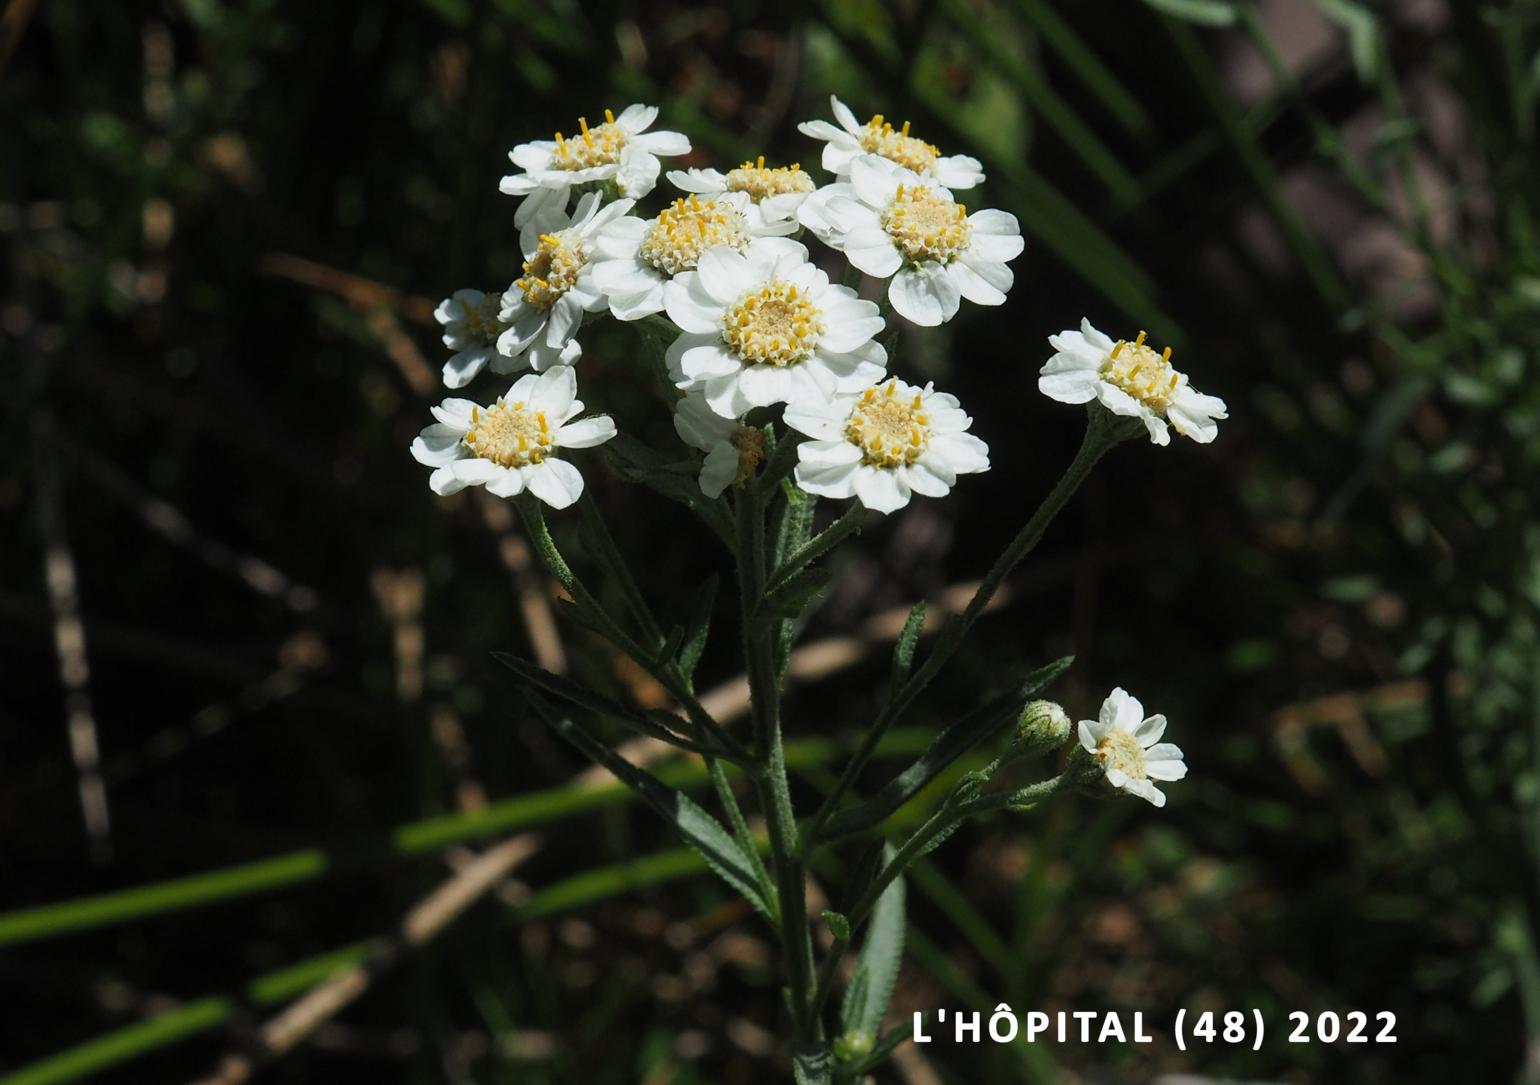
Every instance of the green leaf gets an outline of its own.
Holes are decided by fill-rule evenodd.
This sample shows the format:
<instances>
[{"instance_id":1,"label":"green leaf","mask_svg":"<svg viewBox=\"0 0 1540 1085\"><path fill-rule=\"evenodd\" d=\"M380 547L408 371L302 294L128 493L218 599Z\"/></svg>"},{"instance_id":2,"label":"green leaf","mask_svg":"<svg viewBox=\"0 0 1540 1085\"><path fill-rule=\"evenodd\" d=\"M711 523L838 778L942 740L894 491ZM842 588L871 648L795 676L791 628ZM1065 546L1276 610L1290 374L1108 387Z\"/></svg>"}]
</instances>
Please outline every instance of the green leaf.
<instances>
[{"instance_id":1,"label":"green leaf","mask_svg":"<svg viewBox=\"0 0 1540 1085\"><path fill-rule=\"evenodd\" d=\"M926 605L922 599L913 606L895 643L890 681L890 691L897 691L907 679L911 671L916 648L924 629Z\"/></svg>"},{"instance_id":2,"label":"green leaf","mask_svg":"<svg viewBox=\"0 0 1540 1085\"><path fill-rule=\"evenodd\" d=\"M829 927L834 936L838 941L848 943L851 937L850 925L847 917L840 913L829 909L824 909L820 914Z\"/></svg>"},{"instance_id":3,"label":"green leaf","mask_svg":"<svg viewBox=\"0 0 1540 1085\"><path fill-rule=\"evenodd\" d=\"M783 581L776 590L766 595L760 602L758 608L761 615L795 618L799 616L814 599L827 588L833 576L833 570L822 566L804 569Z\"/></svg>"},{"instance_id":4,"label":"green leaf","mask_svg":"<svg viewBox=\"0 0 1540 1085\"><path fill-rule=\"evenodd\" d=\"M905 899L904 878L898 877L882 892L873 908L854 972L842 1003L841 1020L844 1031L856 1030L875 1036L879 1034L901 963L905 926ZM885 862L891 862L897 851L890 846L885 851Z\"/></svg>"},{"instance_id":5,"label":"green leaf","mask_svg":"<svg viewBox=\"0 0 1540 1085\"><path fill-rule=\"evenodd\" d=\"M1238 16L1233 6L1224 0L1143 0L1147 5L1167 15L1187 22L1214 27L1226 27L1234 24Z\"/></svg>"},{"instance_id":6,"label":"green leaf","mask_svg":"<svg viewBox=\"0 0 1540 1085\"><path fill-rule=\"evenodd\" d=\"M1359 77L1365 84L1374 81L1380 69L1381 58L1378 20L1374 13L1354 0L1317 0L1317 5L1325 16L1343 29L1347 35L1350 54Z\"/></svg>"},{"instance_id":7,"label":"green leaf","mask_svg":"<svg viewBox=\"0 0 1540 1085\"><path fill-rule=\"evenodd\" d=\"M851 1065L846 1072L856 1079L876 1068L889 1057L896 1048L912 1036L912 1026L906 1023L895 1027L881 1037L870 1052Z\"/></svg>"},{"instance_id":8,"label":"green leaf","mask_svg":"<svg viewBox=\"0 0 1540 1085\"><path fill-rule=\"evenodd\" d=\"M1057 679L1073 662L1073 656L1061 658L1033 672L1014 689L988 702L942 732L922 756L865 802L830 818L822 835L823 839L832 839L865 830L880 823L921 790L966 751L989 738L1009 720L1013 719L1025 701Z\"/></svg>"},{"instance_id":9,"label":"green leaf","mask_svg":"<svg viewBox=\"0 0 1540 1085\"><path fill-rule=\"evenodd\" d=\"M720 581L719 575L712 573L696 592L690 614L685 627L684 636L678 650L678 666L685 679L692 678L706 645Z\"/></svg>"},{"instance_id":10,"label":"green leaf","mask_svg":"<svg viewBox=\"0 0 1540 1085\"><path fill-rule=\"evenodd\" d=\"M757 877L753 862L722 824L687 796L624 758L565 717L556 715L540 695L530 691L525 694L531 705L544 722L591 760L607 769L657 811L705 861L709 867L769 920L774 921L774 913Z\"/></svg>"},{"instance_id":11,"label":"green leaf","mask_svg":"<svg viewBox=\"0 0 1540 1085\"><path fill-rule=\"evenodd\" d=\"M675 461L666 457L623 432L602 445L602 453L619 476L627 481L640 483L696 511L711 528L726 541L731 543L733 536L731 517L721 499L707 499L701 491L698 481L699 464L694 461Z\"/></svg>"}]
</instances>

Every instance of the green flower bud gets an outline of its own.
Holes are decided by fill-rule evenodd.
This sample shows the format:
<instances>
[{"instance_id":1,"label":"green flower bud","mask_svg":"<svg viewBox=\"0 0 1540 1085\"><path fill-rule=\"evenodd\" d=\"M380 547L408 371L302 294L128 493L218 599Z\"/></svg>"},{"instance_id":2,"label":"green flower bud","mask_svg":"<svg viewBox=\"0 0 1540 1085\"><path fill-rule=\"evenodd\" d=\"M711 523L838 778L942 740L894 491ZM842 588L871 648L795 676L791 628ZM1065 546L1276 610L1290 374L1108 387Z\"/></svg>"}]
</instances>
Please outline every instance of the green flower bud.
<instances>
[{"instance_id":1,"label":"green flower bud","mask_svg":"<svg viewBox=\"0 0 1540 1085\"><path fill-rule=\"evenodd\" d=\"M1063 745L1071 733L1071 723L1063 708L1057 703L1046 700L1034 700L1024 707L1017 721L1015 743L1023 753L1046 753Z\"/></svg>"},{"instance_id":2,"label":"green flower bud","mask_svg":"<svg viewBox=\"0 0 1540 1085\"><path fill-rule=\"evenodd\" d=\"M840 1062L851 1062L870 1054L875 1045L875 1039L871 1033L861 1029L852 1029L835 1039L833 1046L834 1055Z\"/></svg>"}]
</instances>

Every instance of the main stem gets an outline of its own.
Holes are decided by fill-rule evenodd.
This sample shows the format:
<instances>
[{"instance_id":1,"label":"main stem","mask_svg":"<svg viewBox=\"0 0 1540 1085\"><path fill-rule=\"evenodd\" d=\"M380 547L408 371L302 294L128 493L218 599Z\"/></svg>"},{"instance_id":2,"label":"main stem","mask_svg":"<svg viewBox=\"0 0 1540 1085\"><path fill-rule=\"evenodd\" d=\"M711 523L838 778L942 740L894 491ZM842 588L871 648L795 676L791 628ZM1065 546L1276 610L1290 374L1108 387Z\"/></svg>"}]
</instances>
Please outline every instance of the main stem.
<instances>
[{"instance_id":1,"label":"main stem","mask_svg":"<svg viewBox=\"0 0 1540 1085\"><path fill-rule=\"evenodd\" d=\"M772 868L777 887L778 915L791 995L791 1007L798 1044L821 1037L821 1027L811 1009L813 953L806 913L804 878L798 855L797 829L789 792L779 714L779 684L776 673L772 622L758 613L766 576L765 536L761 496L752 483L737 491L738 571L745 660L749 679L756 760L764 769L755 777L761 804L766 815Z\"/></svg>"},{"instance_id":2,"label":"main stem","mask_svg":"<svg viewBox=\"0 0 1540 1085\"><path fill-rule=\"evenodd\" d=\"M888 728L904 713L961 644L973 624L980 617L1005 579L1039 542L1047 528L1084 481L1101 457L1130 433L1127 419L1118 418L1094 403L1088 413L1088 426L1077 454L1055 486L989 570L963 611L949 620L925 660L888 701L809 826L804 842L804 856L817 841L818 835L860 773Z\"/></svg>"}]
</instances>

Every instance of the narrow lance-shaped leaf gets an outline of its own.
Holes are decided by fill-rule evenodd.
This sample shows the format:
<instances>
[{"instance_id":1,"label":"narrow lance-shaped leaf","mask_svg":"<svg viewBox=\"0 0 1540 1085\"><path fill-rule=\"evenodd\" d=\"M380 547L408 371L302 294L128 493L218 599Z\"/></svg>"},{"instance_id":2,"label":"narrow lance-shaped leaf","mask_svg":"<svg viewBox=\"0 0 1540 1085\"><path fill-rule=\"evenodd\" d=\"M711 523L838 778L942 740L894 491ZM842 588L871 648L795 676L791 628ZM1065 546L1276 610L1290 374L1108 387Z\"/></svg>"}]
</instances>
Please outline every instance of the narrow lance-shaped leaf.
<instances>
[{"instance_id":1,"label":"narrow lance-shaped leaf","mask_svg":"<svg viewBox=\"0 0 1540 1085\"><path fill-rule=\"evenodd\" d=\"M1238 17L1234 7L1226 0L1144 0L1147 5L1172 17L1196 24L1214 27L1223 27L1233 25Z\"/></svg>"},{"instance_id":2,"label":"narrow lance-shaped leaf","mask_svg":"<svg viewBox=\"0 0 1540 1085\"><path fill-rule=\"evenodd\" d=\"M988 739L1004 724L1018 713L1023 702L1058 678L1073 663L1073 657L1064 657L1033 672L1013 690L992 700L949 727L936 738L922 756L865 802L830 818L822 834L822 839L831 839L865 830L880 823L921 790L966 751Z\"/></svg>"},{"instance_id":3,"label":"narrow lance-shaped leaf","mask_svg":"<svg viewBox=\"0 0 1540 1085\"><path fill-rule=\"evenodd\" d=\"M684 636L678 651L678 667L686 680L691 680L706 646L719 585L719 576L713 572L696 593L685 627Z\"/></svg>"},{"instance_id":4,"label":"narrow lance-shaped leaf","mask_svg":"<svg viewBox=\"0 0 1540 1085\"><path fill-rule=\"evenodd\" d=\"M898 877L882 892L873 908L851 981L842 1003L841 1020L845 1032L860 1032L875 1039L879 1033L898 973L902 957L905 927L905 899L904 878ZM890 846L885 849L885 864L893 860L897 851Z\"/></svg>"},{"instance_id":5,"label":"narrow lance-shaped leaf","mask_svg":"<svg viewBox=\"0 0 1540 1085\"><path fill-rule=\"evenodd\" d=\"M591 760L607 769L657 811L705 861L712 870L738 892L760 913L773 921L774 914L755 873L753 863L721 823L687 796L635 765L589 734L566 717L557 715L539 694L528 690L525 697L544 722Z\"/></svg>"},{"instance_id":6,"label":"narrow lance-shaped leaf","mask_svg":"<svg viewBox=\"0 0 1540 1085\"><path fill-rule=\"evenodd\" d=\"M914 657L919 639L924 630L926 605L923 599L912 607L894 645L892 668L889 686L890 694L897 691L907 679L911 671Z\"/></svg>"}]
</instances>

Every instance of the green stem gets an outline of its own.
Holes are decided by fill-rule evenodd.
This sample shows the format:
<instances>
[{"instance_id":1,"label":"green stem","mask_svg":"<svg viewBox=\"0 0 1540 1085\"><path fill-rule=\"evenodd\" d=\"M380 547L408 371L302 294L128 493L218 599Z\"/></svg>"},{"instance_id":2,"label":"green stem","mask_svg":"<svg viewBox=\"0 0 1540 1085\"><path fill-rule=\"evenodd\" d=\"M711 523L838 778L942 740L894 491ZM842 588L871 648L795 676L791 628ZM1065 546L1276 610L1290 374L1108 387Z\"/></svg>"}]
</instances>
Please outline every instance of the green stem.
<instances>
[{"instance_id":1,"label":"green stem","mask_svg":"<svg viewBox=\"0 0 1540 1085\"><path fill-rule=\"evenodd\" d=\"M1112 447L1136 433L1136 426L1094 403L1088 408L1088 424L1081 446L1062 477L992 566L961 613L949 619L921 666L891 696L810 825L805 838L804 856L818 840L818 834L862 771L886 731L907 710L960 645L1005 579L1038 543L1048 527L1100 460Z\"/></svg>"},{"instance_id":2,"label":"green stem","mask_svg":"<svg viewBox=\"0 0 1540 1085\"><path fill-rule=\"evenodd\" d=\"M546 523L539 501L530 496L515 502L544 563L576 603L613 644L645 669L684 707L691 722L699 732L710 737L726 753L745 763L750 761L749 751L707 712L673 662L658 660L634 641L608 613L572 570L558 549Z\"/></svg>"},{"instance_id":3,"label":"green stem","mask_svg":"<svg viewBox=\"0 0 1540 1085\"><path fill-rule=\"evenodd\" d=\"M911 865L928 851L936 839L951 831L959 823L973 816L1037 804L1078 780L1079 773L1067 771L1059 776L1019 789L982 796L962 803L946 802L910 836L846 914L852 938L890 884ZM818 983L813 1000L813 1013L819 1016L829 995L839 961L850 943L836 941L820 967Z\"/></svg>"},{"instance_id":4,"label":"green stem","mask_svg":"<svg viewBox=\"0 0 1540 1085\"><path fill-rule=\"evenodd\" d=\"M738 572L744 652L750 687L755 753L762 770L756 780L761 804L766 814L771 865L775 877L782 940L791 994L791 1006L798 1044L818 1036L819 1026L809 1015L813 962L811 937L806 915L804 876L798 856L797 829L790 797L779 717L779 684L775 669L772 625L757 613L765 582L765 537L760 493L753 485L737 492L738 548Z\"/></svg>"}]
</instances>

